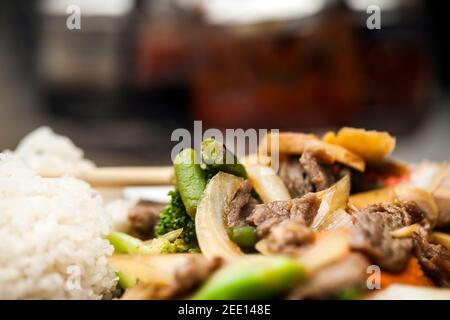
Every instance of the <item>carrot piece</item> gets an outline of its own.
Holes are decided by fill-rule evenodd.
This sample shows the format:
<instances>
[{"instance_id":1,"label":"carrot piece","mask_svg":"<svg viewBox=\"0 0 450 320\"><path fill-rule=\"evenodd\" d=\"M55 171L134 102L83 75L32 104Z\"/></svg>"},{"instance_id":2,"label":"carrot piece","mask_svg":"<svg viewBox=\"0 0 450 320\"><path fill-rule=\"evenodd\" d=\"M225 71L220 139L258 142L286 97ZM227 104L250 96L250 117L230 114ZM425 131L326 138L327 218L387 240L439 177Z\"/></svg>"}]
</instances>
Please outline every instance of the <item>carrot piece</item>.
<instances>
[{"instance_id":1,"label":"carrot piece","mask_svg":"<svg viewBox=\"0 0 450 320\"><path fill-rule=\"evenodd\" d=\"M385 289L392 284L406 284L420 286L433 286L433 282L425 275L416 257L410 259L406 268L402 273L396 274L385 272L381 272L381 288Z\"/></svg>"}]
</instances>

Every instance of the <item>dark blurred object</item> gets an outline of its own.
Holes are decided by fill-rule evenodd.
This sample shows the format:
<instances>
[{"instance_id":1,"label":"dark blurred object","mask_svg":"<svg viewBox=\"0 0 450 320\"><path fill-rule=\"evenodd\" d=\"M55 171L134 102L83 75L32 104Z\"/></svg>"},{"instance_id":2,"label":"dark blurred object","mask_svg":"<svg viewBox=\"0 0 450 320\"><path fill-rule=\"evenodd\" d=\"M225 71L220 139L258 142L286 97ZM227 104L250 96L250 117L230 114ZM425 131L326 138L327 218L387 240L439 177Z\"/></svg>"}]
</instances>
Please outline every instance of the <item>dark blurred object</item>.
<instances>
[{"instance_id":1,"label":"dark blurred object","mask_svg":"<svg viewBox=\"0 0 450 320\"><path fill-rule=\"evenodd\" d=\"M319 1L301 5L292 3L294 12L264 13L259 21L256 13L260 8L254 6L255 12L243 10L240 15L227 13L227 5L222 2L222 11L211 12L212 2L169 0L139 1L115 0L123 6L112 14L94 14L83 18L83 31L77 32L55 27L64 23L65 12L47 10L44 16L40 47L40 74L53 110L71 114L128 115L151 117L185 117L186 124L194 119L203 120L204 127L232 128L267 127L293 130L300 129L304 130L349 125L389 130L396 134L414 128L424 116L434 87L429 47L426 38L421 1L394 0L382 13L382 30L367 30L365 1ZM274 10L279 10L276 3L269 3ZM265 0L257 6L269 6Z\"/></svg>"},{"instance_id":2,"label":"dark blurred object","mask_svg":"<svg viewBox=\"0 0 450 320\"><path fill-rule=\"evenodd\" d=\"M382 12L382 30L368 30L365 25L366 13L352 11L340 4L327 7L313 16L296 21L288 20L243 27L225 26L204 29L196 43L197 57L193 83L195 97L194 117L204 120L206 127L268 127L286 129L306 129L322 127L349 125L389 130L398 133L414 128L426 112L433 88L430 54L426 40L420 6L401 8L388 12Z\"/></svg>"},{"instance_id":3,"label":"dark blurred object","mask_svg":"<svg viewBox=\"0 0 450 320\"><path fill-rule=\"evenodd\" d=\"M424 13L427 27L430 46L432 48L435 62L435 71L439 78L442 90L448 94L448 90L450 89L450 41L448 41L448 29L449 31L448 22L448 2L444 1L424 1Z\"/></svg>"}]
</instances>

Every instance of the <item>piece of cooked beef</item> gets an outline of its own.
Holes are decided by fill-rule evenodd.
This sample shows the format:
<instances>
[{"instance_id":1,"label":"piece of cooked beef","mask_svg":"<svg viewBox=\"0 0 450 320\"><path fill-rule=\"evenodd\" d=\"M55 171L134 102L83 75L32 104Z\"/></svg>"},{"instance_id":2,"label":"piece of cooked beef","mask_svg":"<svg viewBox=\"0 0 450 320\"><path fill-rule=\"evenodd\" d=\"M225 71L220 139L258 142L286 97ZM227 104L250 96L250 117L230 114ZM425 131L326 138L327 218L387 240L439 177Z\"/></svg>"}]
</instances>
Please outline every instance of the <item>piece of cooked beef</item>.
<instances>
[{"instance_id":1,"label":"piece of cooked beef","mask_svg":"<svg viewBox=\"0 0 450 320\"><path fill-rule=\"evenodd\" d=\"M299 158L294 156L288 156L285 161L281 162L280 166L279 175L282 180L286 186L292 198L300 197L306 194L314 191L314 187L306 175L301 165L300 166Z\"/></svg>"},{"instance_id":2,"label":"piece of cooked beef","mask_svg":"<svg viewBox=\"0 0 450 320\"><path fill-rule=\"evenodd\" d=\"M351 175L351 170L344 166L338 164L334 164L332 160L325 150L319 149L309 149L304 152L300 158L293 156L287 157L280 165L279 175L285 184L292 198L300 197L310 192L316 192L321 191L330 187L345 175Z\"/></svg>"},{"instance_id":3,"label":"piece of cooked beef","mask_svg":"<svg viewBox=\"0 0 450 320\"><path fill-rule=\"evenodd\" d=\"M332 297L346 289L351 289L362 290L366 288L367 274L367 268L370 263L362 254L353 253L331 265L325 267L314 274L310 278L307 282L298 285L291 290L286 297L289 299L319 299Z\"/></svg>"},{"instance_id":4,"label":"piece of cooked beef","mask_svg":"<svg viewBox=\"0 0 450 320\"><path fill-rule=\"evenodd\" d=\"M187 294L195 289L205 281L215 271L222 266L223 260L217 257L211 260L207 260L202 256L191 256L188 261L184 264L178 267L175 272L174 279L174 296L181 296Z\"/></svg>"},{"instance_id":5,"label":"piece of cooked beef","mask_svg":"<svg viewBox=\"0 0 450 320\"><path fill-rule=\"evenodd\" d=\"M268 235L273 227L288 219L298 222L303 222L305 225L309 226L314 218L320 205L320 201L315 194L310 193L301 198L297 198L285 201L276 201L264 204L257 205L251 214L246 220L257 227L257 235L262 238Z\"/></svg>"},{"instance_id":6,"label":"piece of cooked beef","mask_svg":"<svg viewBox=\"0 0 450 320\"><path fill-rule=\"evenodd\" d=\"M443 245L430 243L427 238L427 233L422 230L418 233L414 233L413 236L414 246L416 255L424 272L437 284L444 287L450 287L450 250Z\"/></svg>"},{"instance_id":7,"label":"piece of cooked beef","mask_svg":"<svg viewBox=\"0 0 450 320\"><path fill-rule=\"evenodd\" d=\"M322 149L315 149L313 150L306 150L302 155L299 161L308 179L314 186L315 191L321 191L328 188L336 182L336 180L331 167L333 163L326 151Z\"/></svg>"},{"instance_id":8,"label":"piece of cooked beef","mask_svg":"<svg viewBox=\"0 0 450 320\"><path fill-rule=\"evenodd\" d=\"M212 273L222 266L223 262L222 258L215 258L211 260L207 260L203 255L192 255L184 262L175 268L173 280L169 285L160 283L153 283L147 284L139 281L133 288L126 290L122 298L126 300L157 300L180 299L186 299L202 284L209 278Z\"/></svg>"},{"instance_id":9,"label":"piece of cooked beef","mask_svg":"<svg viewBox=\"0 0 450 320\"><path fill-rule=\"evenodd\" d=\"M227 218L227 225L230 227L239 227L247 225L246 219L253 210L258 203L256 199L252 197L251 190L252 192L252 187L250 181L245 180L240 187L237 192L228 209Z\"/></svg>"},{"instance_id":10,"label":"piece of cooked beef","mask_svg":"<svg viewBox=\"0 0 450 320\"><path fill-rule=\"evenodd\" d=\"M412 252L413 244L412 239L408 238L395 238L391 236L390 232L397 229L422 221L424 214L414 202L406 202L402 204L393 204L389 205L379 204L369 205L362 210L354 214L354 224L351 231L351 247L355 250L361 251L369 257L384 270L392 272L400 272L405 268Z\"/></svg>"},{"instance_id":11,"label":"piece of cooked beef","mask_svg":"<svg viewBox=\"0 0 450 320\"><path fill-rule=\"evenodd\" d=\"M143 240L146 240L154 237L154 228L159 220L160 213L164 206L163 204L153 202L149 201L141 200L130 210L128 217L131 224L130 234Z\"/></svg>"},{"instance_id":12,"label":"piece of cooked beef","mask_svg":"<svg viewBox=\"0 0 450 320\"><path fill-rule=\"evenodd\" d=\"M305 225L303 221L296 221L288 219L283 221L271 229L269 234L266 239L265 243L268 251L272 253L291 255L295 256L301 254L301 248L306 244L313 242L313 231Z\"/></svg>"}]
</instances>

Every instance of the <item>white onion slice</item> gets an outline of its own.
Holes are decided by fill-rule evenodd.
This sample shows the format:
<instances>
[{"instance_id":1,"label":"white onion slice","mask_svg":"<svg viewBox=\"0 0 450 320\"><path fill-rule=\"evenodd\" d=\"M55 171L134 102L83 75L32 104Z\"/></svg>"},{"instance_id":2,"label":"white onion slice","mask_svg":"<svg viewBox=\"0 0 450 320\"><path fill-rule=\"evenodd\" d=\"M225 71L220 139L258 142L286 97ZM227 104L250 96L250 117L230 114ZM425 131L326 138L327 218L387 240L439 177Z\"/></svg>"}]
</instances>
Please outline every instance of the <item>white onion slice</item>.
<instances>
[{"instance_id":1,"label":"white onion slice","mask_svg":"<svg viewBox=\"0 0 450 320\"><path fill-rule=\"evenodd\" d=\"M221 257L226 260L233 260L243 255L243 253L237 245L229 239L225 227L224 220L226 210L230 204L244 179L222 172L218 172L209 182L198 205L195 220L196 233L200 249L205 257L209 259L216 257Z\"/></svg>"},{"instance_id":2,"label":"white onion slice","mask_svg":"<svg viewBox=\"0 0 450 320\"><path fill-rule=\"evenodd\" d=\"M339 181L335 184L329 188L319 193L318 194L322 201L318 211L310 227L314 230L321 230L328 225L325 221L337 210L346 208L348 202L350 190L350 179L348 175L346 175Z\"/></svg>"},{"instance_id":3,"label":"white onion slice","mask_svg":"<svg viewBox=\"0 0 450 320\"><path fill-rule=\"evenodd\" d=\"M261 165L246 165L245 168L247 172L250 181L253 187L262 199L264 203L268 203L273 201L286 200L290 200L291 198L289 192L281 179L272 168L267 166Z\"/></svg>"}]
</instances>

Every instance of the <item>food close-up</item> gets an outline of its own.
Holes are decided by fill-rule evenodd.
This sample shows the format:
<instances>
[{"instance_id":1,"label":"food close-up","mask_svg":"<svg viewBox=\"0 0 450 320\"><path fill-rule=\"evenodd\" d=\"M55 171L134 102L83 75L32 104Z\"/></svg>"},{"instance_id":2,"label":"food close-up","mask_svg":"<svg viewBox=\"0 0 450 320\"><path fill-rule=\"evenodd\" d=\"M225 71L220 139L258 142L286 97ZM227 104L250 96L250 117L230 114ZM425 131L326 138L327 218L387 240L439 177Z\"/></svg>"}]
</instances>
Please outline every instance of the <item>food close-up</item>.
<instances>
[{"instance_id":1,"label":"food close-up","mask_svg":"<svg viewBox=\"0 0 450 320\"><path fill-rule=\"evenodd\" d=\"M447 163L422 162L412 166L388 157L395 147L396 139L387 133L347 127L320 137L310 134L283 132L266 135L256 152L239 160L223 143L213 139L202 140L199 154L193 149L185 148L176 155L172 168L140 168L149 183L161 178L154 171L165 171L169 191L166 205L151 188L146 192L157 200L110 198L102 184L126 182L130 168L102 168L83 158L83 153L67 137L59 136L44 126L23 139L15 151L5 151L0 156L2 277L0 294L2 298L202 299L377 299L401 297L448 299L450 292L450 234L445 232L450 226L449 172ZM277 139L280 162L277 172L270 164L272 149L266 147ZM123 175L123 181L117 181L117 175Z\"/></svg>"},{"instance_id":2,"label":"food close-up","mask_svg":"<svg viewBox=\"0 0 450 320\"><path fill-rule=\"evenodd\" d=\"M109 300L110 305L126 306L124 301L139 300L170 315L275 315L282 309L323 300L450 300L450 68L444 10L425 1L299 0L295 1L221 0L72 0L17 1L0 2L0 242L0 300Z\"/></svg>"}]
</instances>

